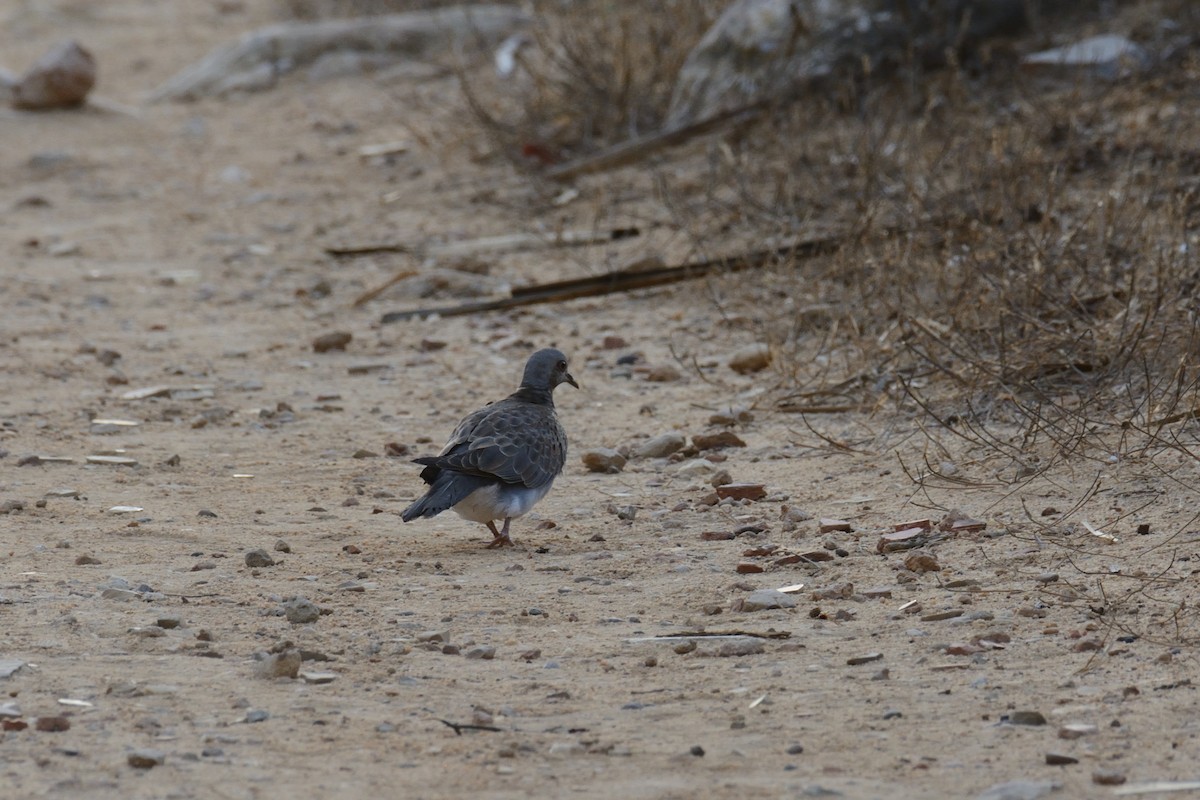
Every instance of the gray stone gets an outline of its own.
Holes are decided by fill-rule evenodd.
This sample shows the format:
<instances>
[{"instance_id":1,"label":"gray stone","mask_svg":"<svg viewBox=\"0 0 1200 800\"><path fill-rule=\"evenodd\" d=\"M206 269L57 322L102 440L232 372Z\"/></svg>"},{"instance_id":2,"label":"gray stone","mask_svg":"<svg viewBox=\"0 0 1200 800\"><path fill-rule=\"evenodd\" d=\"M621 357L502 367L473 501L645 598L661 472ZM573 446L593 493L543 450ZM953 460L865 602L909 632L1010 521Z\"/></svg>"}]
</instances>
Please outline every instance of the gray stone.
<instances>
[{"instance_id":1,"label":"gray stone","mask_svg":"<svg viewBox=\"0 0 1200 800\"><path fill-rule=\"evenodd\" d=\"M492 660L495 656L496 650L494 646L477 646L469 648L464 655L468 659L473 659Z\"/></svg>"},{"instance_id":2,"label":"gray stone","mask_svg":"<svg viewBox=\"0 0 1200 800\"><path fill-rule=\"evenodd\" d=\"M644 442L635 449L634 453L636 458L659 458L668 456L683 448L686 443L685 435L675 432L669 432L652 438Z\"/></svg>"},{"instance_id":3,"label":"gray stone","mask_svg":"<svg viewBox=\"0 0 1200 800\"><path fill-rule=\"evenodd\" d=\"M758 654L765 652L765 646L762 640L754 637L740 637L721 644L716 653L717 657L739 657Z\"/></svg>"},{"instance_id":4,"label":"gray stone","mask_svg":"<svg viewBox=\"0 0 1200 800\"><path fill-rule=\"evenodd\" d=\"M1007 720L1010 724L1017 725L1039 726L1046 725L1047 721L1044 715L1040 712L1033 710L1018 710L1010 713Z\"/></svg>"},{"instance_id":5,"label":"gray stone","mask_svg":"<svg viewBox=\"0 0 1200 800\"><path fill-rule=\"evenodd\" d=\"M160 638L166 635L166 631L162 628L156 625L142 626L130 628L129 633L141 638Z\"/></svg>"},{"instance_id":6,"label":"gray stone","mask_svg":"<svg viewBox=\"0 0 1200 800\"><path fill-rule=\"evenodd\" d=\"M581 754L586 752L584 745L578 742L564 742L560 741L551 743L548 749L548 754L553 757L561 758Z\"/></svg>"},{"instance_id":7,"label":"gray stone","mask_svg":"<svg viewBox=\"0 0 1200 800\"><path fill-rule=\"evenodd\" d=\"M320 615L320 609L311 601L303 597L298 596L286 601L283 605L284 612L288 621L293 624L307 624L317 621Z\"/></svg>"},{"instance_id":8,"label":"gray stone","mask_svg":"<svg viewBox=\"0 0 1200 800\"><path fill-rule=\"evenodd\" d=\"M682 464L675 470L675 474L681 478L689 478L710 475L717 471L716 465L707 459L701 458L697 458Z\"/></svg>"},{"instance_id":9,"label":"gray stone","mask_svg":"<svg viewBox=\"0 0 1200 800\"><path fill-rule=\"evenodd\" d=\"M0 659L0 679L6 679L10 677L24 666L26 662L16 659Z\"/></svg>"},{"instance_id":10,"label":"gray stone","mask_svg":"<svg viewBox=\"0 0 1200 800\"><path fill-rule=\"evenodd\" d=\"M338 677L337 673L320 671L303 671L299 673L300 678L306 683L314 685L322 685L331 683Z\"/></svg>"},{"instance_id":11,"label":"gray stone","mask_svg":"<svg viewBox=\"0 0 1200 800\"><path fill-rule=\"evenodd\" d=\"M792 608L796 606L796 599L790 595L773 589L762 589L754 592L742 601L742 610L748 612L770 609L785 608Z\"/></svg>"},{"instance_id":12,"label":"gray stone","mask_svg":"<svg viewBox=\"0 0 1200 800\"><path fill-rule=\"evenodd\" d=\"M248 551L245 555L245 562L247 566L252 568L269 567L274 566L276 563L266 551L260 548Z\"/></svg>"}]
</instances>

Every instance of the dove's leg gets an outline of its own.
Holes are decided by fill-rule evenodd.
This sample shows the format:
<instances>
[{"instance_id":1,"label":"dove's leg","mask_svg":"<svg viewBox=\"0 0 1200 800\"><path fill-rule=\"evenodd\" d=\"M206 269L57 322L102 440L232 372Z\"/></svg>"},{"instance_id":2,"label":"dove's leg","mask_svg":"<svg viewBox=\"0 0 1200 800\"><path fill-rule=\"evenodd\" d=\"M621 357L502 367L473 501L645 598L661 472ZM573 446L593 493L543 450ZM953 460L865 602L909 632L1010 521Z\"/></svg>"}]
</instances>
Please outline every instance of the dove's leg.
<instances>
[{"instance_id":1,"label":"dove's leg","mask_svg":"<svg viewBox=\"0 0 1200 800\"><path fill-rule=\"evenodd\" d=\"M497 531L495 527L494 522L490 521L486 524L494 536L493 540L487 546L488 549L492 549L507 546L513 546L513 543L509 535L510 519L506 517L501 530Z\"/></svg>"}]
</instances>

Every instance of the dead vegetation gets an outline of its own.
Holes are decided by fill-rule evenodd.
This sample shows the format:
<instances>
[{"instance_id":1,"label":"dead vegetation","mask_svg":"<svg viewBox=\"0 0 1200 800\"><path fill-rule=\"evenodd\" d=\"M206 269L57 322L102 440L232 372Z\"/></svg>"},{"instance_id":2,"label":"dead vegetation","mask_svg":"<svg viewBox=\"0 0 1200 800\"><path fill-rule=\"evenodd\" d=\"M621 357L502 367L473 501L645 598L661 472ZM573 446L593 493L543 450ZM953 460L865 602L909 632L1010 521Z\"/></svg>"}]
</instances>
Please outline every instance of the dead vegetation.
<instances>
[{"instance_id":1,"label":"dead vegetation","mask_svg":"<svg viewBox=\"0 0 1200 800\"><path fill-rule=\"evenodd\" d=\"M1015 52L995 51L986 65L926 72L914 67L851 93L787 103L676 155L653 185L697 254L727 254L730 242L782 242L835 233L843 244L832 254L757 272L759 280L714 279L713 296L726 315L754 328L780 355L779 396L794 407L862 409L902 417L929 442L926 464L903 466L932 506L943 507L944 492L1000 486L1013 496L1062 470L1115 470L1165 493L1192 497L1200 403L1196 293L1200 278L1199 118L1193 98L1200 67L1194 50L1167 51L1157 69L1114 84L1086 76L1050 79L1021 71ZM509 109L485 108L475 85L465 83L477 118L505 151L552 163L565 151L635 137L662 119L672 75L721 3L672 3L630 25L632 11L602 3L540 4L536 46L523 53L525 86ZM1169 640L1194 643L1200 632L1180 588L1189 570L1179 560L1178 540L1194 517L1146 557L1161 564L1152 575L1095 575L1082 566L1072 594L1115 627L1153 624ZM1158 20L1171 19L1186 31L1199 23L1196 10L1180 2L1129 3L1107 19L1070 20L1071 25L1131 30L1153 38ZM1063 525L1095 544L1085 517L1094 495L1048 524L1031 514L1022 529L1074 551ZM886 451L896 426L879 424L862 442L840 445ZM968 469L942 469L966 448L975 454ZM1021 48L1045 42L1055 31L1037 30ZM1149 615L1114 613L1149 605Z\"/></svg>"},{"instance_id":2,"label":"dead vegetation","mask_svg":"<svg viewBox=\"0 0 1200 800\"><path fill-rule=\"evenodd\" d=\"M532 4L535 21L528 44L514 51L514 72L501 78L463 74L461 82L475 119L493 138L497 151L517 161L537 165L555 164L569 156L655 131L663 124L676 74L689 52L728 3L721 0L667 0L663 2L614 3L594 1L564 3L553 0L536 0Z\"/></svg>"},{"instance_id":3,"label":"dead vegetation","mask_svg":"<svg viewBox=\"0 0 1200 800\"><path fill-rule=\"evenodd\" d=\"M1184 57L1142 77L1113 84L1079 75L1075 81L1047 80L1021 71L1015 58L995 55L988 71L904 71L850 99L816 97L785 104L680 156L657 184L679 229L692 235L696 253L723 254L729 241L783 242L833 231L843 243L836 254L795 268L790 263L718 301L778 310L761 331L784 353L791 393L854 393L847 379L857 382L857 403L876 407L882 389L900 409L914 410L945 435L963 437L1011 460L1022 478L1069 457L1102 460L1134 446L1188 448L1186 440L1170 433L1200 410L1193 354L1197 340L1193 295L1200 275L1195 257L1200 122L1189 99L1200 65ZM515 138L502 151L555 159L550 151L636 137L661 122L675 69L723 3L679 2L657 10L601 3L541 4L535 45L521 52L523 88L504 94L519 104L521 119L508 123L476 101L473 108L486 130ZM1196 12L1180 4L1144 3L1119 22L1129 27L1157 18L1192 19Z\"/></svg>"}]
</instances>

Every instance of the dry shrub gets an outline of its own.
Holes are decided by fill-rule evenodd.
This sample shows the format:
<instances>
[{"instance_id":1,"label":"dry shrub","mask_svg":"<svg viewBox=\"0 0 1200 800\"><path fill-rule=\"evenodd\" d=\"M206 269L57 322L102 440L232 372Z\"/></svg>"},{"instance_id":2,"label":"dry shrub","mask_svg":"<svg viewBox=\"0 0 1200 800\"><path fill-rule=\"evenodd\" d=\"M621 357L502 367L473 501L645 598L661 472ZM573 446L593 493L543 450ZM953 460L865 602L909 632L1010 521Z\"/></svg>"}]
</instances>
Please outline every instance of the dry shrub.
<instances>
[{"instance_id":1,"label":"dry shrub","mask_svg":"<svg viewBox=\"0 0 1200 800\"><path fill-rule=\"evenodd\" d=\"M959 72L905 76L856 97L851 105L815 102L777 109L768 121L709 146L708 175L674 205L687 227L794 240L836 233L843 245L834 256L785 262L753 283L741 276L723 286L722 303L753 321L781 354L781 397L794 408L851 406L878 412L866 423L840 422L810 430L818 444L886 452L898 444L897 417L926 441L924 463L905 463L919 502L936 508L975 489L996 503L1058 491L1093 473L1097 482L1064 513L1047 523L1034 508L1009 528L1043 553L1060 555L1070 592L1060 597L1105 626L1111 639L1128 634L1178 646L1200 644L1200 612L1190 598L1195 544L1199 539L1200 391L1200 108L1193 99L1200 66L1193 45L1143 75L1111 83L1080 77L1075 83L1039 78L1000 61L974 78ZM1173 526L1146 539L1131 535L1137 515L1154 504ZM1149 2L1156 12L1196 31L1200 8ZM1122 536L1111 546L1089 530L1088 517ZM866 439L833 438L828 430L864 431Z\"/></svg>"},{"instance_id":2,"label":"dry shrub","mask_svg":"<svg viewBox=\"0 0 1200 800\"><path fill-rule=\"evenodd\" d=\"M885 373L897 403L916 404L946 431L965 435L1031 468L1070 454L1107 459L1117 439L1135 430L1151 436L1156 421L1200 407L1197 385L1198 192L1200 113L1188 97L1199 74L1195 64L1181 63L1173 70L1116 85L1084 82L1074 86L1034 82L1016 72L994 75L989 83L922 85L916 95L891 85L861 99L857 116L807 106L780 109L769 122L714 150L707 194L689 207L715 220L776 235L840 230L846 244L837 256L788 268L785 312L770 328L776 343L802 356L792 360L794 389L809 392L856 375L871 377L859 386L869 394ZM841 359L813 358L812 347L838 351Z\"/></svg>"},{"instance_id":3,"label":"dry shrub","mask_svg":"<svg viewBox=\"0 0 1200 800\"><path fill-rule=\"evenodd\" d=\"M464 75L463 84L477 123L484 123L504 154L531 156L545 162L657 130L664 119L676 75L686 56L730 0L635 0L533 0L534 22L529 45L519 51L516 74L493 84L494 78Z\"/></svg>"},{"instance_id":4,"label":"dry shrub","mask_svg":"<svg viewBox=\"0 0 1200 800\"><path fill-rule=\"evenodd\" d=\"M597 179L611 186L640 179L640 192L660 198L697 255L731 254L794 240L834 237L842 243L836 254L786 260L776 268L714 280L709 285L727 324L752 326L775 347L779 398L797 408L858 408L885 413L846 422L842 430L875 436L856 441L812 429L824 448L887 451L904 435L927 436L926 463L904 466L932 507L935 490L985 489L1003 496L1052 477L1055 468L1134 466L1134 478L1196 500L1193 475L1200 458L1200 332L1197 328L1200 231L1200 107L1194 101L1200 66L1192 43L1173 50L1161 36L1169 17L1181 31L1200 30L1200 9L1183 0L1123 4L1104 28L1127 31L1171 57L1146 74L1110 83L1080 75L1075 83L1022 73L1014 54L1046 39L978 53L970 69L904 70L785 103L757 121L674 154L669 169L650 178L645 168ZM509 154L535 144L551 159L643 133L661 123L675 72L722 4L539 3L535 46L522 55L521 92L464 83L475 113ZM1080 565L1074 597L1114 626L1191 644L1200 641L1200 616L1187 604L1187 568L1176 556L1200 514L1163 541L1128 551L1150 574L1090 574ZM1089 533L1063 534L1097 500L1094 491L1055 523L1067 559L1095 548ZM940 465L967 451L971 465L952 474ZM1071 18L1067 38L1087 36L1086 22ZM1024 529L1047 535L1031 515Z\"/></svg>"}]
</instances>

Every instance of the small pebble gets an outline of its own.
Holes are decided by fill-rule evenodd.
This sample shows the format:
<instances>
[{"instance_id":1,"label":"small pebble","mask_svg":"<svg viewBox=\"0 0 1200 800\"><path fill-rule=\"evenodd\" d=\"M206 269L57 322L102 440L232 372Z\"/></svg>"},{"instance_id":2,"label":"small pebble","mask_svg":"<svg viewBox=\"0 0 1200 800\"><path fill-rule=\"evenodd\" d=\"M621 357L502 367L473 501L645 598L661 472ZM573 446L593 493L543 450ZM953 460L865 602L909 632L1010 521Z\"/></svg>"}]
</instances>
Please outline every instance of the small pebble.
<instances>
[{"instance_id":1,"label":"small pebble","mask_svg":"<svg viewBox=\"0 0 1200 800\"><path fill-rule=\"evenodd\" d=\"M609 448L599 448L586 451L582 456L582 462L589 471L598 473L613 474L620 472L626 464L626 459L619 451Z\"/></svg>"},{"instance_id":2,"label":"small pebble","mask_svg":"<svg viewBox=\"0 0 1200 800\"><path fill-rule=\"evenodd\" d=\"M1113 770L1095 770L1092 774L1092 782L1098 785L1111 786L1123 785L1127 780L1125 774L1119 771Z\"/></svg>"},{"instance_id":3,"label":"small pebble","mask_svg":"<svg viewBox=\"0 0 1200 800\"><path fill-rule=\"evenodd\" d=\"M716 493L719 498L724 499L747 500L755 501L763 499L768 494L762 484L742 483L731 483L716 487Z\"/></svg>"},{"instance_id":4,"label":"small pebble","mask_svg":"<svg viewBox=\"0 0 1200 800\"><path fill-rule=\"evenodd\" d=\"M319 336L314 339L312 343L313 350L318 353L323 353L333 351L341 351L345 350L348 344L352 341L353 337L351 333L343 331L336 331Z\"/></svg>"},{"instance_id":5,"label":"small pebble","mask_svg":"<svg viewBox=\"0 0 1200 800\"><path fill-rule=\"evenodd\" d=\"M737 423L748 423L754 420L753 412L742 406L736 406L725 409L719 411L710 416L708 422L712 425L733 425Z\"/></svg>"},{"instance_id":6,"label":"small pebble","mask_svg":"<svg viewBox=\"0 0 1200 800\"><path fill-rule=\"evenodd\" d=\"M745 448L747 443L731 431L726 430L711 434L697 434L692 437L693 444L697 450L701 451L727 448L731 447L740 448Z\"/></svg>"},{"instance_id":7,"label":"small pebble","mask_svg":"<svg viewBox=\"0 0 1200 800\"><path fill-rule=\"evenodd\" d=\"M783 593L773 589L764 589L752 593L742 601L742 611L751 612L768 609L785 608L794 608L797 602L795 598L788 594Z\"/></svg>"},{"instance_id":8,"label":"small pebble","mask_svg":"<svg viewBox=\"0 0 1200 800\"><path fill-rule=\"evenodd\" d=\"M9 101L16 108L39 110L61 108L73 108L82 105L96 81L96 61L92 53L73 40L67 40L53 47L28 69L9 89Z\"/></svg>"},{"instance_id":9,"label":"small pebble","mask_svg":"<svg viewBox=\"0 0 1200 800\"><path fill-rule=\"evenodd\" d=\"M671 432L657 436L645 441L634 449L634 455L638 458L664 458L685 447L686 440L683 435L675 432Z\"/></svg>"},{"instance_id":10,"label":"small pebble","mask_svg":"<svg viewBox=\"0 0 1200 800\"><path fill-rule=\"evenodd\" d=\"M733 483L733 479L731 473L727 470L721 469L712 476L709 481L710 485L715 488Z\"/></svg>"},{"instance_id":11,"label":"small pebble","mask_svg":"<svg viewBox=\"0 0 1200 800\"><path fill-rule=\"evenodd\" d=\"M1066 754L1051 752L1045 753L1045 763L1048 765L1066 765L1077 764L1080 759Z\"/></svg>"},{"instance_id":12,"label":"small pebble","mask_svg":"<svg viewBox=\"0 0 1200 800\"><path fill-rule=\"evenodd\" d=\"M330 672L310 671L301 671L298 676L306 683L313 685L323 685L331 683L338 677L337 673Z\"/></svg>"},{"instance_id":13,"label":"small pebble","mask_svg":"<svg viewBox=\"0 0 1200 800\"><path fill-rule=\"evenodd\" d=\"M727 361L729 367L734 371L740 374L748 374L760 371L765 368L771 363L772 355L769 346L763 343L757 343L740 349L731 354Z\"/></svg>"},{"instance_id":14,"label":"small pebble","mask_svg":"<svg viewBox=\"0 0 1200 800\"><path fill-rule=\"evenodd\" d=\"M1058 738L1071 740L1098 733L1098 726L1087 723L1069 723L1060 727L1058 731Z\"/></svg>"},{"instance_id":15,"label":"small pebble","mask_svg":"<svg viewBox=\"0 0 1200 800\"><path fill-rule=\"evenodd\" d=\"M721 645L716 654L719 657L739 657L760 654L765 652L765 646L762 640L756 638L745 637L725 643Z\"/></svg>"},{"instance_id":16,"label":"small pebble","mask_svg":"<svg viewBox=\"0 0 1200 800\"><path fill-rule=\"evenodd\" d=\"M320 609L311 601L303 597L294 597L283 604L285 615L288 621L293 624L308 624L318 620L320 616Z\"/></svg>"},{"instance_id":17,"label":"small pebble","mask_svg":"<svg viewBox=\"0 0 1200 800\"><path fill-rule=\"evenodd\" d=\"M245 555L245 562L248 567L254 568L258 568L275 566L276 562L272 559L266 551L262 549L249 550Z\"/></svg>"},{"instance_id":18,"label":"small pebble","mask_svg":"<svg viewBox=\"0 0 1200 800\"><path fill-rule=\"evenodd\" d=\"M1046 724L1046 719L1042 712L1025 710L1011 712L1007 716L1007 720L1010 724L1019 725L1040 726Z\"/></svg>"},{"instance_id":19,"label":"small pebble","mask_svg":"<svg viewBox=\"0 0 1200 800\"><path fill-rule=\"evenodd\" d=\"M678 369L673 365L664 363L650 366L645 369L643 373L646 380L650 382L657 382L661 383L672 382L680 380L682 375Z\"/></svg>"},{"instance_id":20,"label":"small pebble","mask_svg":"<svg viewBox=\"0 0 1200 800\"><path fill-rule=\"evenodd\" d=\"M936 558L930 554L917 551L909 554L905 559L904 564L906 569L918 574L941 571L942 568Z\"/></svg>"},{"instance_id":21,"label":"small pebble","mask_svg":"<svg viewBox=\"0 0 1200 800\"><path fill-rule=\"evenodd\" d=\"M61 732L69 730L71 726L70 722L66 717L60 716L45 716L38 717L35 726L36 730L44 732Z\"/></svg>"},{"instance_id":22,"label":"small pebble","mask_svg":"<svg viewBox=\"0 0 1200 800\"><path fill-rule=\"evenodd\" d=\"M164 763L165 759L165 754L161 751L150 749L138 749L129 753L127 757L127 763L132 767L139 769L149 769Z\"/></svg>"},{"instance_id":23,"label":"small pebble","mask_svg":"<svg viewBox=\"0 0 1200 800\"><path fill-rule=\"evenodd\" d=\"M490 660L494 659L496 651L495 647L491 646L475 646L466 651L465 656L467 659L476 660L480 659L485 660Z\"/></svg>"},{"instance_id":24,"label":"small pebble","mask_svg":"<svg viewBox=\"0 0 1200 800\"><path fill-rule=\"evenodd\" d=\"M256 671L259 676L266 679L286 678L295 679L298 675L302 660L302 656L299 650L294 648L289 648L283 652L269 655L259 663Z\"/></svg>"},{"instance_id":25,"label":"small pebble","mask_svg":"<svg viewBox=\"0 0 1200 800\"><path fill-rule=\"evenodd\" d=\"M869 663L883 659L883 653L875 652L860 656L852 657L846 660L848 665L855 666Z\"/></svg>"}]
</instances>

